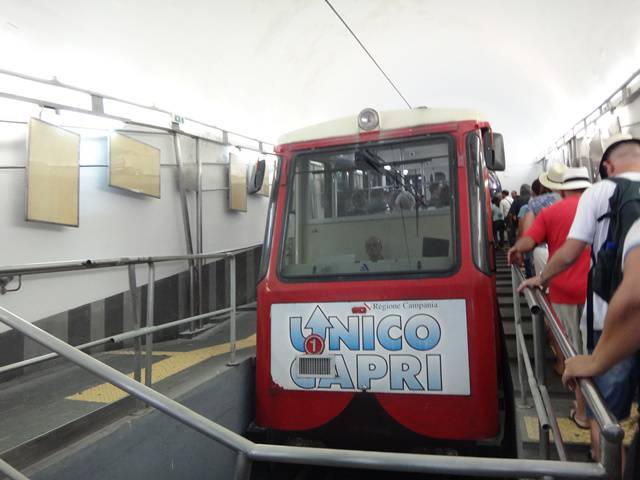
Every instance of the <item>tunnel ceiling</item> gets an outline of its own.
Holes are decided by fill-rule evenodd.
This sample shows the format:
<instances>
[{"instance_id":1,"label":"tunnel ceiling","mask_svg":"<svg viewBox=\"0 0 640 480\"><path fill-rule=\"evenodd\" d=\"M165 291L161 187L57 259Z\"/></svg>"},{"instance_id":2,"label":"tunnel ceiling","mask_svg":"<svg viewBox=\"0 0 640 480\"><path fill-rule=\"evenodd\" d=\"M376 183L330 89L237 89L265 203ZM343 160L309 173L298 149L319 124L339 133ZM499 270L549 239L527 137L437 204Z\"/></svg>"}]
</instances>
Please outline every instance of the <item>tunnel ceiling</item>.
<instances>
[{"instance_id":1,"label":"tunnel ceiling","mask_svg":"<svg viewBox=\"0 0 640 480\"><path fill-rule=\"evenodd\" d=\"M112 0L91 3L85 0L0 0L0 68L47 77L55 76L65 82L160 107L273 142L283 132L337 116L354 113L367 106L383 109L405 108L405 104L323 0L226 1ZM529 164L541 150L600 102L640 66L640 1L632 0L447 1L435 0L332 0L334 6L413 106L478 108L486 112L497 130L504 132L511 163Z\"/></svg>"}]
</instances>

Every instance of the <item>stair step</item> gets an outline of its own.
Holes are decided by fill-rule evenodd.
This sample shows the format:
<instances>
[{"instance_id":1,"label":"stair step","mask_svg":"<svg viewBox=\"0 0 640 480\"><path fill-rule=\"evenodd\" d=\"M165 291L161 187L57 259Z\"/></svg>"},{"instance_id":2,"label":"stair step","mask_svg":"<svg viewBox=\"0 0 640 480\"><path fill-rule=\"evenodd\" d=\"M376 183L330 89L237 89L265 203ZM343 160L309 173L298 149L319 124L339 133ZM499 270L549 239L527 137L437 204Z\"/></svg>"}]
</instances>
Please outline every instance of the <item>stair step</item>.
<instances>
[{"instance_id":1,"label":"stair step","mask_svg":"<svg viewBox=\"0 0 640 480\"><path fill-rule=\"evenodd\" d=\"M507 347L508 358L511 360L513 359L515 360L517 356L517 349L515 336L505 338L505 340ZM527 338L525 335L525 341L527 348L529 354L532 359L534 353L533 340L532 336ZM545 359L549 360L553 360L555 363L555 358L550 348L546 345L545 352Z\"/></svg>"},{"instance_id":2,"label":"stair step","mask_svg":"<svg viewBox=\"0 0 640 480\"><path fill-rule=\"evenodd\" d=\"M512 306L513 304L513 299L511 295L498 295L498 301L500 306ZM528 304L523 296L520 296L520 302L521 308L528 308Z\"/></svg>"},{"instance_id":3,"label":"stair step","mask_svg":"<svg viewBox=\"0 0 640 480\"><path fill-rule=\"evenodd\" d=\"M510 337L515 337L515 322L503 322L503 328L505 335L508 339ZM531 323L523 323L522 328L525 339L531 337L532 339L533 331L533 327Z\"/></svg>"},{"instance_id":4,"label":"stair step","mask_svg":"<svg viewBox=\"0 0 640 480\"><path fill-rule=\"evenodd\" d=\"M509 319L514 320L514 310L512 306L508 306L500 305L500 313L503 320ZM522 319L531 319L531 311L527 308L521 308L520 312Z\"/></svg>"}]
</instances>

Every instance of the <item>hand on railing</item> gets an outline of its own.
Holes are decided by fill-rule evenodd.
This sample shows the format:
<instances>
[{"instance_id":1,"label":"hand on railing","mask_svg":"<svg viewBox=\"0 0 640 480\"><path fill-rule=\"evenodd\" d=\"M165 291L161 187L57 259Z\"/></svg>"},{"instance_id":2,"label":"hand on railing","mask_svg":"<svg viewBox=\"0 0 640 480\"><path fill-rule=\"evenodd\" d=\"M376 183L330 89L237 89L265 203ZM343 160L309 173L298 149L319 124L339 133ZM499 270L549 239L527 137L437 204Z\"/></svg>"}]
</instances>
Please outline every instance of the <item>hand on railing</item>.
<instances>
[{"instance_id":1,"label":"hand on railing","mask_svg":"<svg viewBox=\"0 0 640 480\"><path fill-rule=\"evenodd\" d=\"M507 254L507 258L508 264L513 265L517 265L522 266L523 264L523 255L517 250L515 246L510 248Z\"/></svg>"},{"instance_id":2,"label":"hand on railing","mask_svg":"<svg viewBox=\"0 0 640 480\"><path fill-rule=\"evenodd\" d=\"M602 374L604 370L597 362L597 357L590 355L577 355L565 360L565 368L562 377L562 381L564 385L572 390L576 389L577 383L577 379L582 378L590 378Z\"/></svg>"},{"instance_id":3,"label":"hand on railing","mask_svg":"<svg viewBox=\"0 0 640 480\"><path fill-rule=\"evenodd\" d=\"M535 276L527 279L520 284L518 288L518 292L520 293L527 288L539 288L543 289L545 286L540 275Z\"/></svg>"}]
</instances>

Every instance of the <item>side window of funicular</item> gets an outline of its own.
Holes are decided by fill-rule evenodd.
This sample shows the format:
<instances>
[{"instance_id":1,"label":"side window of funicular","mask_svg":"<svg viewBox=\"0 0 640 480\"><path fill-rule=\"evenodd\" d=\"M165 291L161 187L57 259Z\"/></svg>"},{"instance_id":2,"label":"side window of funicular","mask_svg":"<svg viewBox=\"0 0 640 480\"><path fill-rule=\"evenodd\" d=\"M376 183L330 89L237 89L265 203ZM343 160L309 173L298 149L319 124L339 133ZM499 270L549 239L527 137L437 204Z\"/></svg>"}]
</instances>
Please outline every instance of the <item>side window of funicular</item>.
<instances>
[{"instance_id":1,"label":"side window of funicular","mask_svg":"<svg viewBox=\"0 0 640 480\"><path fill-rule=\"evenodd\" d=\"M452 144L447 137L437 139L368 146L358 146L331 151L302 153L295 158L289 184L285 232L280 271L284 277L323 277L396 273L441 273L451 271L455 264L454 206L455 194L452 184Z\"/></svg>"},{"instance_id":2,"label":"side window of funicular","mask_svg":"<svg viewBox=\"0 0 640 480\"><path fill-rule=\"evenodd\" d=\"M467 169L469 196L469 202L471 222L471 244L474 263L479 270L485 273L490 273L488 248L489 250L489 245L487 235L488 223L486 204L484 177L484 160L481 141L479 136L475 133L470 133L467 138Z\"/></svg>"}]
</instances>

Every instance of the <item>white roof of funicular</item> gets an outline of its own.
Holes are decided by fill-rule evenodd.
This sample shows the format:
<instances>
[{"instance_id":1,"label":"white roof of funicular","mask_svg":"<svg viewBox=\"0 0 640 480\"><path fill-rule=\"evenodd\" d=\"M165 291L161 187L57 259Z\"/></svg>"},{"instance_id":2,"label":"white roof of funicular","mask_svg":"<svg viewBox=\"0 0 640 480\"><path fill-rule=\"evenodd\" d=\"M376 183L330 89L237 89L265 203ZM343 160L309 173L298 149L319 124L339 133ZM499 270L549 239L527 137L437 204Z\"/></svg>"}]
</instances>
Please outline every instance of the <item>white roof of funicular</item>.
<instances>
[{"instance_id":1,"label":"white roof of funicular","mask_svg":"<svg viewBox=\"0 0 640 480\"><path fill-rule=\"evenodd\" d=\"M380 125L377 130L391 130L425 125L446 123L467 120L486 121L485 115L477 110L467 109L443 109L417 108L414 109L379 111ZM285 144L319 139L355 135L365 132L358 127L358 114L355 114L310 126L284 134L278 140L278 144Z\"/></svg>"}]
</instances>

